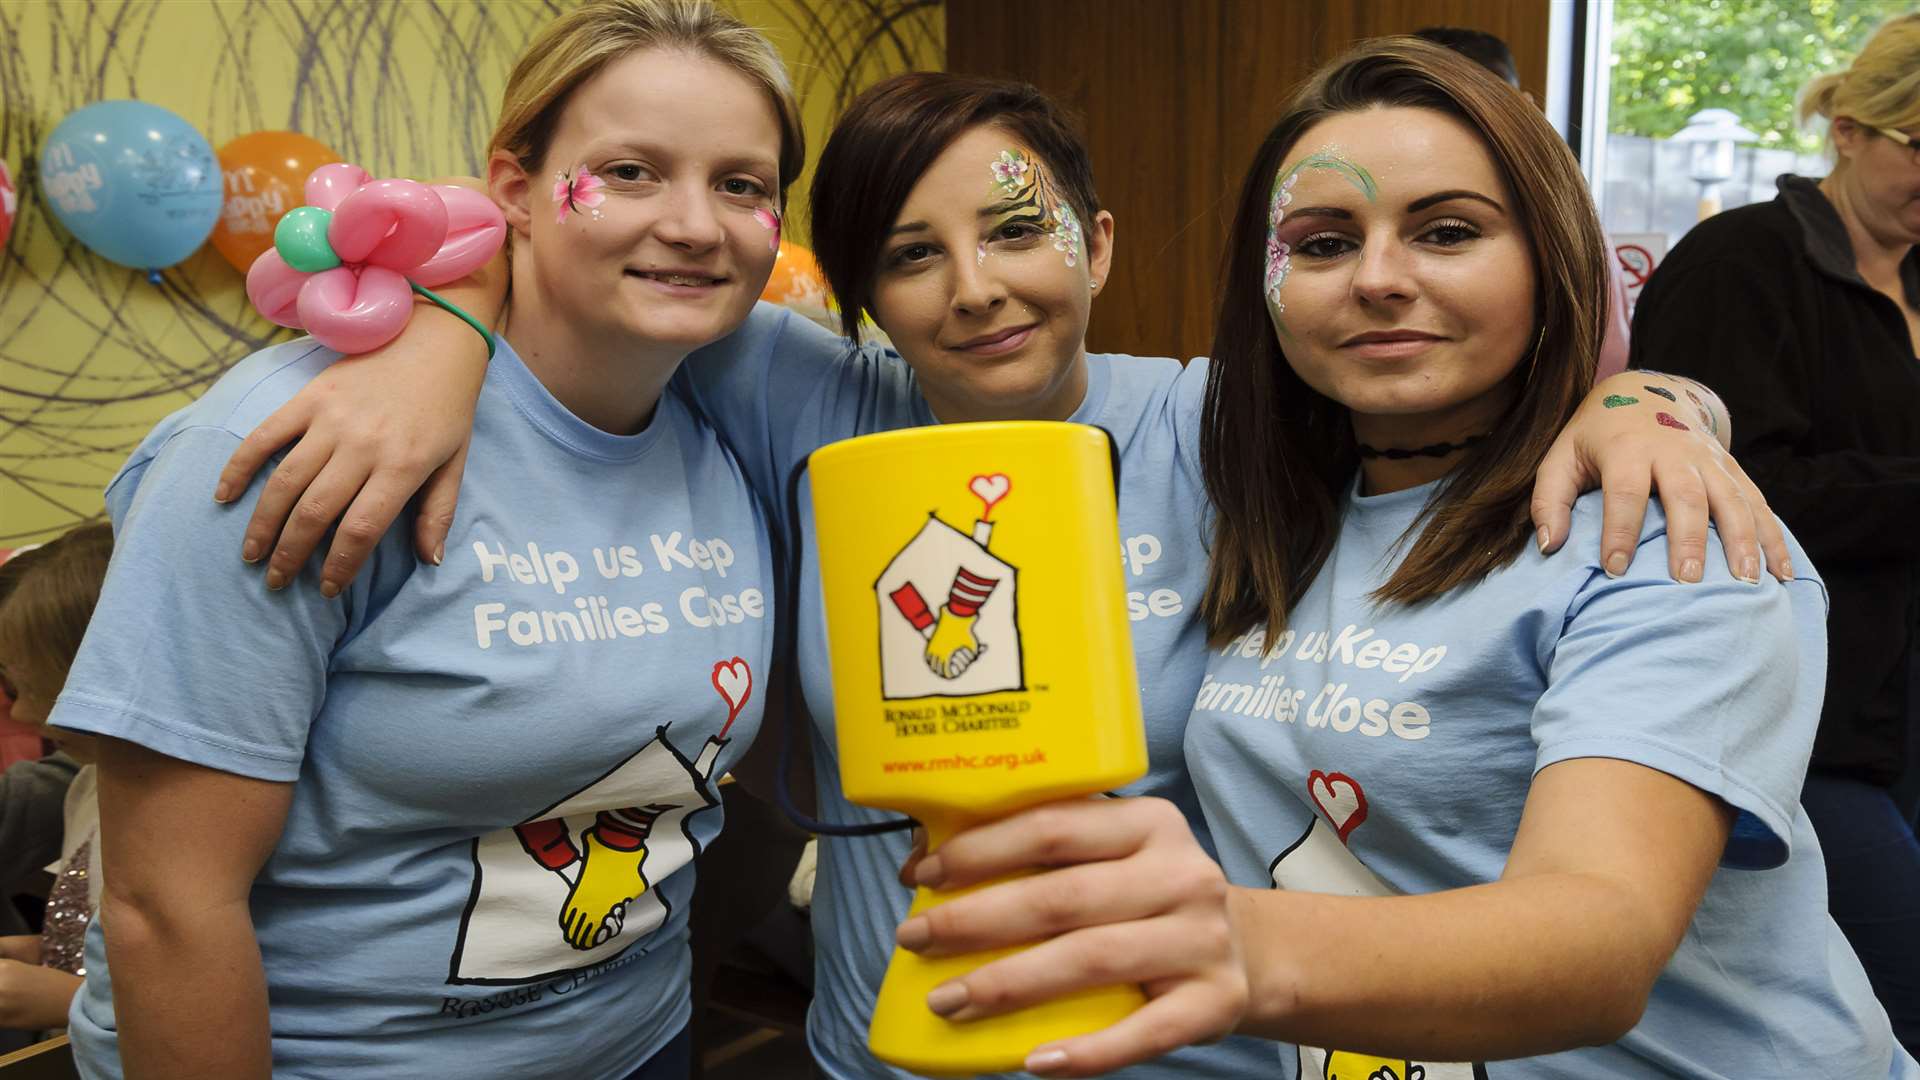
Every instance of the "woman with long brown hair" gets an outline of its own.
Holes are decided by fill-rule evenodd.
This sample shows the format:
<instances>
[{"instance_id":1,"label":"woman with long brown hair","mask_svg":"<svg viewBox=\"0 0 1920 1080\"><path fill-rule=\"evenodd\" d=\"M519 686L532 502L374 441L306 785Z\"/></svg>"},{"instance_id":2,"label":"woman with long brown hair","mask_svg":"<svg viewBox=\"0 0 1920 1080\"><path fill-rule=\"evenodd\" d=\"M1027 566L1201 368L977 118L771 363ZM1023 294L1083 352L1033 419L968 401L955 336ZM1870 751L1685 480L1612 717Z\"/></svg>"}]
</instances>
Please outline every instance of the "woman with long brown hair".
<instances>
[{"instance_id":1,"label":"woman with long brown hair","mask_svg":"<svg viewBox=\"0 0 1920 1080\"><path fill-rule=\"evenodd\" d=\"M1823 586L1797 548L1791 581L1722 570L1716 539L1696 585L1652 573L1668 543L1662 514L1650 511L1633 566L1619 572L1595 557L1599 500L1576 504L1572 544L1550 556L1529 542L1527 479L1590 384L1601 339L1605 248L1576 163L1537 111L1467 59L1404 37L1372 42L1322 69L1291 102L1250 168L1236 217L1203 419L1203 475L1217 514L1204 611L1214 645L1186 735L1186 757L1230 886L1151 801L1063 803L958 836L914 868L919 881L951 890L1024 865L1057 868L953 902L902 924L901 944L939 954L1048 939L933 992L935 1011L965 1021L1097 983L1139 982L1168 1003L1155 1016L1037 1051L1030 1069L1086 1076L1165 1049L1165 1029L1235 1030L1287 1041L1285 1075L1443 1080L1482 1076L1919 1077L1825 910L1820 850L1797 799L1819 708L1825 654ZM1712 422L1685 393L1652 383L1606 402L1682 428Z\"/></svg>"}]
</instances>

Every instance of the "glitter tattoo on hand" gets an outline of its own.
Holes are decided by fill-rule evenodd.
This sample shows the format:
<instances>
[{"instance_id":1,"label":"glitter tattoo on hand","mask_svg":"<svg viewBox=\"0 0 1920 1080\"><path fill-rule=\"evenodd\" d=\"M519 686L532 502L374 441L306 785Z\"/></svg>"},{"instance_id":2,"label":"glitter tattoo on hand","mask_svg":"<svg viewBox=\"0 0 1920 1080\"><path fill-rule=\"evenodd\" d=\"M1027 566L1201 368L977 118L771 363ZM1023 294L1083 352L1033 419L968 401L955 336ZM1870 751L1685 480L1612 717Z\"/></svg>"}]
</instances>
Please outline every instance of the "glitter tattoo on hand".
<instances>
[{"instance_id":1,"label":"glitter tattoo on hand","mask_svg":"<svg viewBox=\"0 0 1920 1080\"><path fill-rule=\"evenodd\" d=\"M1347 158L1337 147L1328 146L1316 151L1276 178L1271 197L1265 261L1264 291L1277 326L1286 309L1278 296L1291 268L1290 246L1279 239L1279 232L1286 208L1292 201L1292 190L1302 171L1309 169L1326 169L1342 175L1371 202L1377 198L1377 184L1365 169Z\"/></svg>"},{"instance_id":2,"label":"glitter tattoo on hand","mask_svg":"<svg viewBox=\"0 0 1920 1080\"><path fill-rule=\"evenodd\" d=\"M1012 222L1025 222L1033 225L1051 238L1055 250L1063 252L1067 267L1076 267L1083 239L1082 227L1071 207L1060 195L1043 168L1019 149L1002 151L990 165L993 186L1002 201L995 209L1006 215L994 227L995 232ZM988 245L983 241L976 250L976 263L984 263Z\"/></svg>"},{"instance_id":3,"label":"glitter tattoo on hand","mask_svg":"<svg viewBox=\"0 0 1920 1080\"><path fill-rule=\"evenodd\" d=\"M777 210L766 208L756 208L753 212L753 216L756 222L769 231L769 246L771 251L778 253L781 240L782 220Z\"/></svg>"},{"instance_id":4,"label":"glitter tattoo on hand","mask_svg":"<svg viewBox=\"0 0 1920 1080\"><path fill-rule=\"evenodd\" d=\"M1711 411L1707 409L1703 401L1693 391L1683 388L1683 392L1694 406L1701 421L1714 436L1718 434L1717 423ZM1609 394L1602 401L1604 408L1611 409L1638 404L1641 399L1629 395ZM1689 426L1666 411L1656 411L1656 421L1663 426L1683 431L1692 431ZM1672 392L1661 387L1643 384L1642 390L1677 404L1677 397Z\"/></svg>"},{"instance_id":5,"label":"glitter tattoo on hand","mask_svg":"<svg viewBox=\"0 0 1920 1080\"><path fill-rule=\"evenodd\" d=\"M583 162L571 173L557 173L552 192L553 201L557 204L555 223L564 225L570 212L589 216L596 221L604 217L598 208L605 200L605 182L592 174Z\"/></svg>"}]
</instances>

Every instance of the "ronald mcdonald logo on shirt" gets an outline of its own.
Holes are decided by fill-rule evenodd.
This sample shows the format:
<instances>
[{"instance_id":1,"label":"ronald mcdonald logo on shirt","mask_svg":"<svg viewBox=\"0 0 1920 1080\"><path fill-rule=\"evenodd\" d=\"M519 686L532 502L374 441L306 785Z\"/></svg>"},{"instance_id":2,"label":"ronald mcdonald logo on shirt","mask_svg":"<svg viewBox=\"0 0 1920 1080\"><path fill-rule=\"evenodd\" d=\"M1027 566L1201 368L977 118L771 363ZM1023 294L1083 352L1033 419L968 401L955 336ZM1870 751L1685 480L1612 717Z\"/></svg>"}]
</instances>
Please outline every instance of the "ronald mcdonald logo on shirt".
<instances>
[{"instance_id":1,"label":"ronald mcdonald logo on shirt","mask_svg":"<svg viewBox=\"0 0 1920 1080\"><path fill-rule=\"evenodd\" d=\"M882 695L888 699L967 696L1025 689L1024 665L1018 621L1018 570L990 550L994 508L1011 492L1012 482L1004 473L972 476L968 488L982 503L981 515L965 533L930 512L925 523L889 562L874 585L879 606Z\"/></svg>"}]
</instances>

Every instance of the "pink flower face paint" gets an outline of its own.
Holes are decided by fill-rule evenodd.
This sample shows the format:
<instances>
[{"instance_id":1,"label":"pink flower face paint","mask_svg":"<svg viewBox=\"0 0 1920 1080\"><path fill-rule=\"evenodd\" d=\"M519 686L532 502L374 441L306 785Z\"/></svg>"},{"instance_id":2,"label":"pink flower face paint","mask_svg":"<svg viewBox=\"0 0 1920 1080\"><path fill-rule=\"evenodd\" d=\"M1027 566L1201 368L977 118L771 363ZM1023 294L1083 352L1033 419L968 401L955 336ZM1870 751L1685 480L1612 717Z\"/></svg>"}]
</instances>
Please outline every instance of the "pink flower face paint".
<instances>
[{"instance_id":1,"label":"pink flower face paint","mask_svg":"<svg viewBox=\"0 0 1920 1080\"><path fill-rule=\"evenodd\" d=\"M1279 296L1291 267L1291 246L1280 239L1279 233L1287 208L1293 201L1293 189L1303 171L1313 169L1332 171L1346 179L1371 202L1377 198L1377 184L1364 168L1346 158L1337 147L1322 147L1276 177L1271 196L1263 280L1263 289L1276 329L1285 332L1282 317L1286 309Z\"/></svg>"},{"instance_id":2,"label":"pink flower face paint","mask_svg":"<svg viewBox=\"0 0 1920 1080\"><path fill-rule=\"evenodd\" d=\"M770 233L769 240L770 251L778 252L781 240L782 220L777 210L763 208L756 208L753 212L754 220Z\"/></svg>"},{"instance_id":3,"label":"pink flower face paint","mask_svg":"<svg viewBox=\"0 0 1920 1080\"><path fill-rule=\"evenodd\" d=\"M1054 249L1062 253L1068 268L1076 266L1084 237L1082 227L1070 205L1060 195L1043 168L1020 149L1002 150L990 166L993 190L1000 200L995 209L1005 215L992 228L994 234L1011 223L1022 222L1032 225L1050 238ZM976 263L982 265L989 250L984 239L976 250Z\"/></svg>"},{"instance_id":4,"label":"pink flower face paint","mask_svg":"<svg viewBox=\"0 0 1920 1080\"><path fill-rule=\"evenodd\" d=\"M604 216L598 208L605 200L604 181L593 175L583 162L571 173L558 173L551 195L556 205L556 224L565 224L569 213L578 213L598 220Z\"/></svg>"}]
</instances>

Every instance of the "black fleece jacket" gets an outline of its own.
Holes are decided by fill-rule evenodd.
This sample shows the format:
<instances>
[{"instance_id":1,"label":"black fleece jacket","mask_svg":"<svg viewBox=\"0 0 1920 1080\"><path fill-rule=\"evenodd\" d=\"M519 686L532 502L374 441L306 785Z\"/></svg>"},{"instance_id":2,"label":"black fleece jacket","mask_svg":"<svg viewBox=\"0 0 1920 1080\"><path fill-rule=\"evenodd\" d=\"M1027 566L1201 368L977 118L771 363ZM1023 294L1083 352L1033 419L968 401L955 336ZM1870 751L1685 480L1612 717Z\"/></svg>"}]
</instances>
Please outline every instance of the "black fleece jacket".
<instances>
[{"instance_id":1,"label":"black fleece jacket","mask_svg":"<svg viewBox=\"0 0 1920 1080\"><path fill-rule=\"evenodd\" d=\"M1899 307L1860 278L1844 226L1815 181L1789 175L1779 178L1777 199L1718 214L1690 231L1651 277L1637 305L1631 336L1631 365L1689 376L1714 388L1733 414L1733 452L1814 562L1827 586L1830 604L1827 692L1812 767L1889 784L1901 773L1920 713L1914 654L1920 619L1920 364ZM1901 278L1907 303L1920 306L1920 248L1902 262Z\"/></svg>"}]
</instances>

